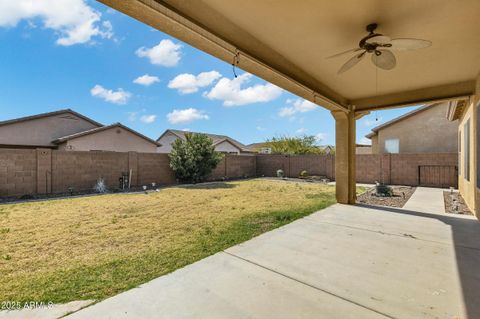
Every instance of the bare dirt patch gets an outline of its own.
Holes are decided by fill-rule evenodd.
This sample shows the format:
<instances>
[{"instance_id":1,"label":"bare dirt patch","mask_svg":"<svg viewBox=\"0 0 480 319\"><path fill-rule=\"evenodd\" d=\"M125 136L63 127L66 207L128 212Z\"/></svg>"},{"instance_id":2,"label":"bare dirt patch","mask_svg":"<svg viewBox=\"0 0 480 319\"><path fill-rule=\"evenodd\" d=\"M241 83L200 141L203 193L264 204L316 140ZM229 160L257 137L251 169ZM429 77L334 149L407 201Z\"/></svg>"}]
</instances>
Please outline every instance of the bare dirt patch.
<instances>
[{"instance_id":1,"label":"bare dirt patch","mask_svg":"<svg viewBox=\"0 0 480 319\"><path fill-rule=\"evenodd\" d=\"M457 192L444 191L443 193L444 197L445 209L446 213L457 214L473 215L466 204L461 195Z\"/></svg>"},{"instance_id":2,"label":"bare dirt patch","mask_svg":"<svg viewBox=\"0 0 480 319\"><path fill-rule=\"evenodd\" d=\"M393 190L393 196L389 197L381 197L375 195L375 188L368 189L366 192L357 196L357 203L385 206L394 207L403 207L415 191L416 187L406 186L390 186Z\"/></svg>"}]
</instances>

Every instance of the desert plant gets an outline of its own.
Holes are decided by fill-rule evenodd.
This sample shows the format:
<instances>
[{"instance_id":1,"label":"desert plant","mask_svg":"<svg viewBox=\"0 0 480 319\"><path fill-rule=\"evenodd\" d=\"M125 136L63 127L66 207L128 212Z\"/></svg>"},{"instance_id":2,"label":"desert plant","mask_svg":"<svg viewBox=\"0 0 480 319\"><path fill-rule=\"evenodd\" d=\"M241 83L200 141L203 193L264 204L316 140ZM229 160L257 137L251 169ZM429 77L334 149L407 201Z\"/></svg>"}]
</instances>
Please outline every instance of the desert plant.
<instances>
[{"instance_id":1,"label":"desert plant","mask_svg":"<svg viewBox=\"0 0 480 319\"><path fill-rule=\"evenodd\" d=\"M104 193L108 192L108 189L105 182L103 178L99 178L96 183L94 187L94 191L98 193Z\"/></svg>"},{"instance_id":2,"label":"desert plant","mask_svg":"<svg viewBox=\"0 0 480 319\"><path fill-rule=\"evenodd\" d=\"M277 177L279 178L283 178L284 176L284 171L282 169L278 169L276 172Z\"/></svg>"},{"instance_id":3,"label":"desert plant","mask_svg":"<svg viewBox=\"0 0 480 319\"><path fill-rule=\"evenodd\" d=\"M302 172L301 170L300 177L304 178L308 177L308 172L305 170L303 170Z\"/></svg>"},{"instance_id":4,"label":"desert plant","mask_svg":"<svg viewBox=\"0 0 480 319\"><path fill-rule=\"evenodd\" d=\"M194 183L203 181L219 163L223 157L223 155L215 150L212 139L211 139L205 134L195 134L187 133L185 136L185 140L179 139L175 140L172 144L172 150L169 155L170 159L170 166L174 171L178 179L183 182L194 182Z\"/></svg>"}]
</instances>

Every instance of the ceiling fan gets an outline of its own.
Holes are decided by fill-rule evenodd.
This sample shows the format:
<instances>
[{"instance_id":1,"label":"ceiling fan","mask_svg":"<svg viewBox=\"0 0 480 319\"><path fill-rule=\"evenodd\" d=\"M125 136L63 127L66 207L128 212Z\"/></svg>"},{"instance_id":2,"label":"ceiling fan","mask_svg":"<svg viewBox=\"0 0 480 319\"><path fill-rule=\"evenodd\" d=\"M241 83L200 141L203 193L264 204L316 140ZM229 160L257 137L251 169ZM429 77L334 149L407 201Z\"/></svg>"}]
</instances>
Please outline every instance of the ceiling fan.
<instances>
[{"instance_id":1,"label":"ceiling fan","mask_svg":"<svg viewBox=\"0 0 480 319\"><path fill-rule=\"evenodd\" d=\"M351 58L338 70L337 74L343 73L350 69L363 59L367 53L371 54L372 62L378 67L385 70L392 70L396 65L396 59L394 54L389 50L396 50L401 51L408 50L412 50L424 48L431 46L431 41L411 38L402 38L390 39L390 37L374 32L378 26L375 22L367 26L366 30L370 33L360 40L358 48L351 49L328 57L326 59L342 56L349 53L358 52Z\"/></svg>"}]
</instances>

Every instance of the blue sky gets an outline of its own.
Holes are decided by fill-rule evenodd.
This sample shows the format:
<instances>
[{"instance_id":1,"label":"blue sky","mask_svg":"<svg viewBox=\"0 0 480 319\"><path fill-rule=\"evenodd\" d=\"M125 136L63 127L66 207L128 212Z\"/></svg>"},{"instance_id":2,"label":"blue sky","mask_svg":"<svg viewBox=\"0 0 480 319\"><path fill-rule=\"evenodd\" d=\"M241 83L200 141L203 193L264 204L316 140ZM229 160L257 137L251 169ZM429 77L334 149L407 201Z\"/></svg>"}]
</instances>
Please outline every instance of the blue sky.
<instances>
[{"instance_id":1,"label":"blue sky","mask_svg":"<svg viewBox=\"0 0 480 319\"><path fill-rule=\"evenodd\" d=\"M334 144L334 121L329 112L240 70L238 79L234 79L231 65L217 59L167 35L94 1L72 0L30 0L2 1L0 3L0 49L2 53L0 61L0 120L9 119L66 108L70 108L104 124L120 122L152 138L156 138L167 128L183 129L228 135L246 144L257 142L279 135L317 135L321 144ZM412 107L369 114L357 122L357 141L365 142L363 137L373 127L411 110Z\"/></svg>"}]
</instances>

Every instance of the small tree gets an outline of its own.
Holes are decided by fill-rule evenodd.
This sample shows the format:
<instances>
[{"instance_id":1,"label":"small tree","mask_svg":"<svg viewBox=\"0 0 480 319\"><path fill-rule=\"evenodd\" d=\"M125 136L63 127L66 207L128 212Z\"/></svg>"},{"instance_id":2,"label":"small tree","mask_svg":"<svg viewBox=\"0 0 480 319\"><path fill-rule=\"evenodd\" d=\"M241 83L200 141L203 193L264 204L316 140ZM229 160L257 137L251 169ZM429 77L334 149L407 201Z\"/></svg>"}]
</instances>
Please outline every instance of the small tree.
<instances>
[{"instance_id":1,"label":"small tree","mask_svg":"<svg viewBox=\"0 0 480 319\"><path fill-rule=\"evenodd\" d=\"M169 155L170 159L170 166L174 171L178 179L183 182L200 182L204 180L218 164L222 158L222 154L216 151L212 140L205 134L199 134L185 133L185 140L179 139L175 140L172 144L172 150Z\"/></svg>"},{"instance_id":2,"label":"small tree","mask_svg":"<svg viewBox=\"0 0 480 319\"><path fill-rule=\"evenodd\" d=\"M298 155L309 154L321 154L325 152L317 145L318 139L314 136L309 136L305 135L300 137L293 137L285 136L275 137L266 141L265 146L271 148L273 154L278 154Z\"/></svg>"}]
</instances>

